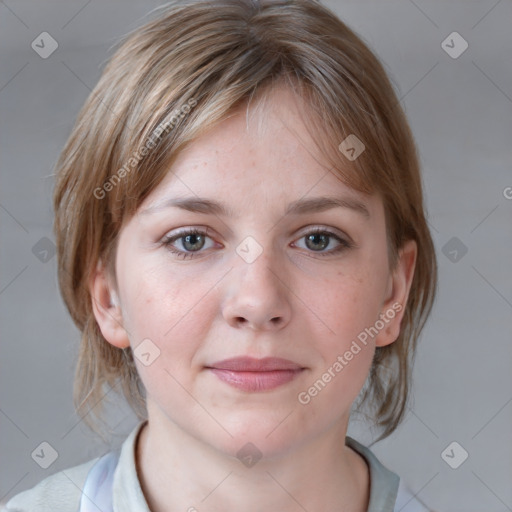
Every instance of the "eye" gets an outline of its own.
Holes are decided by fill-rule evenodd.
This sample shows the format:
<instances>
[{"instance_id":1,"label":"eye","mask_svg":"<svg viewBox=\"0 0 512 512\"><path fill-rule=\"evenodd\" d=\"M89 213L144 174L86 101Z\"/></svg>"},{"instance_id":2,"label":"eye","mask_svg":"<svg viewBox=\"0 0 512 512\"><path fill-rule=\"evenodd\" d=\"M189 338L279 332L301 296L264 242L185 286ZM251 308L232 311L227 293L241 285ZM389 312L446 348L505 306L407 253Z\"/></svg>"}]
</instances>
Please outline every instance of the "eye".
<instances>
[{"instance_id":1,"label":"eye","mask_svg":"<svg viewBox=\"0 0 512 512\"><path fill-rule=\"evenodd\" d=\"M166 236L161 243L180 258L185 259L194 257L196 252L198 254L205 245L206 239L209 239L208 235L208 228L204 231L194 228L176 234L172 236ZM181 250L174 247L174 242L179 242L183 248Z\"/></svg>"},{"instance_id":2,"label":"eye","mask_svg":"<svg viewBox=\"0 0 512 512\"><path fill-rule=\"evenodd\" d=\"M340 237L332 232L322 228L317 228L298 239L300 240L305 239L306 248L313 252L317 253L321 256L329 256L353 247L352 243ZM332 240L337 242L338 245L328 251L323 250L331 245Z\"/></svg>"},{"instance_id":3,"label":"eye","mask_svg":"<svg viewBox=\"0 0 512 512\"><path fill-rule=\"evenodd\" d=\"M183 259L190 259L199 256L205 246L207 239L211 239L208 235L208 229L204 230L195 228L182 231L171 236L165 236L161 243L172 253ZM318 253L319 256L328 256L339 253L354 246L351 242L342 238L334 233L323 228L317 228L302 236L299 240L305 239L306 248L311 252ZM325 249L331 245L334 240L338 244L332 249L326 252ZM177 242L181 245L181 249L174 246ZM206 248L212 248L213 244Z\"/></svg>"}]
</instances>

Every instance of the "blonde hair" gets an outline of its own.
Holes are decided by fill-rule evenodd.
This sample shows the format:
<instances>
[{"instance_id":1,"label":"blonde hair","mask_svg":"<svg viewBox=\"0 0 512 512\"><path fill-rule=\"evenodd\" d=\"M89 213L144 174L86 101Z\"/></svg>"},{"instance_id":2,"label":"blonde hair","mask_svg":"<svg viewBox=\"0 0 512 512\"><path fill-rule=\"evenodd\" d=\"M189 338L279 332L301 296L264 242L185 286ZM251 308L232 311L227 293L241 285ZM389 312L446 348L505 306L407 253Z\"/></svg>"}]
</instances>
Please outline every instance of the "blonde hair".
<instances>
[{"instance_id":1,"label":"blonde hair","mask_svg":"<svg viewBox=\"0 0 512 512\"><path fill-rule=\"evenodd\" d=\"M378 347L360 400L372 406L375 424L382 429L381 439L392 433L403 419L410 387L411 372L417 341L431 309L437 287L437 267L434 248L425 217L419 161L410 127L384 68L365 43L330 10L313 0L238 0L190 1L166 3L159 16L126 36L104 70L100 80L85 103L57 163L54 200L59 286L66 305L82 336L76 369L73 401L78 413L92 429L101 435L91 414L92 409L97 419L102 417L105 383L112 388L120 384L123 395L141 420L146 418L145 391L136 370L131 349L119 350L104 339L94 317L88 283L100 260L105 263L115 283L115 253L119 232L150 192L162 181L175 159L186 145L256 97L264 97L277 83L284 84L305 100L307 122L312 136L329 165L346 184L362 192L380 194L384 205L391 268L396 264L398 251L406 240L414 239L419 247L415 271L398 339L386 347ZM351 162L340 152L339 144L352 133L365 144L365 150Z\"/></svg>"}]
</instances>

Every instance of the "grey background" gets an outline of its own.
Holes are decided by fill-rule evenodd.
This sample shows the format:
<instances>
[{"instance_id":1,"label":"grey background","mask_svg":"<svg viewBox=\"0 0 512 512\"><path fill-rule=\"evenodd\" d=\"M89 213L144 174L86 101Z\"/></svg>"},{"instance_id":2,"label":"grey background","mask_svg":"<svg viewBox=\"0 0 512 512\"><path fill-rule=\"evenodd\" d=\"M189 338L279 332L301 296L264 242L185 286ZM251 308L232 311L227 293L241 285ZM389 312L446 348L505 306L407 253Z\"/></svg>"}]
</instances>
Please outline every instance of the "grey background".
<instances>
[{"instance_id":1,"label":"grey background","mask_svg":"<svg viewBox=\"0 0 512 512\"><path fill-rule=\"evenodd\" d=\"M510 0L470 1L332 1L324 2L365 39L387 67L408 116L420 150L428 212L440 266L439 293L434 310L421 339L414 372L414 390L406 421L392 437L371 448L385 465L403 477L415 493L435 511L512 511L512 271L512 164L512 4ZM51 196L53 186L52 169L81 105L98 79L115 39L144 22L144 17L159 1L91 1L9 0L0 2L0 125L1 129L0 246L1 357L0 362L0 502L35 484L48 475L98 456L107 449L79 420L72 407L72 381L79 334L67 314L57 288L55 256L43 263L37 250L43 236L53 240ZM135 417L119 398L112 403L109 423L117 432L111 446L118 446L135 424ZM39 468L30 455L42 441L48 441L60 455L48 469ZM455 440L470 454L458 470L447 466L440 453ZM46 30L60 45L51 56L44 60L30 47L33 40ZM440 45L455 30L470 44L456 60L450 57ZM354 421L348 433L363 442L370 441L368 426ZM458 250L459 261L450 261L453 243ZM460 243L468 249L461 259Z\"/></svg>"}]
</instances>

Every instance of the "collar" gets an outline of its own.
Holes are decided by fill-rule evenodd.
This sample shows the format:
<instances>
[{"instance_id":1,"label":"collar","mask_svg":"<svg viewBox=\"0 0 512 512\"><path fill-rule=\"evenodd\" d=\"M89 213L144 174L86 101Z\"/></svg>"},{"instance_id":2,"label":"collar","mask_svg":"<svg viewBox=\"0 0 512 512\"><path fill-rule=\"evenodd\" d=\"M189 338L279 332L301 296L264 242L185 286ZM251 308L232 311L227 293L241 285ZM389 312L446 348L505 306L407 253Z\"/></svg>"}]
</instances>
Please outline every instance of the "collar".
<instances>
[{"instance_id":1,"label":"collar","mask_svg":"<svg viewBox=\"0 0 512 512\"><path fill-rule=\"evenodd\" d=\"M137 440L141 430L148 420L139 423L132 431L125 440L122 445L117 466L114 474L113 487L113 512L151 512L142 491L137 472L136 464L135 451L137 444Z\"/></svg>"},{"instance_id":2,"label":"collar","mask_svg":"<svg viewBox=\"0 0 512 512\"><path fill-rule=\"evenodd\" d=\"M400 479L398 475L386 468L377 458L370 449L347 435L345 444L360 454L366 461L369 467L370 479L370 497L367 512L393 512L396 501Z\"/></svg>"}]
</instances>

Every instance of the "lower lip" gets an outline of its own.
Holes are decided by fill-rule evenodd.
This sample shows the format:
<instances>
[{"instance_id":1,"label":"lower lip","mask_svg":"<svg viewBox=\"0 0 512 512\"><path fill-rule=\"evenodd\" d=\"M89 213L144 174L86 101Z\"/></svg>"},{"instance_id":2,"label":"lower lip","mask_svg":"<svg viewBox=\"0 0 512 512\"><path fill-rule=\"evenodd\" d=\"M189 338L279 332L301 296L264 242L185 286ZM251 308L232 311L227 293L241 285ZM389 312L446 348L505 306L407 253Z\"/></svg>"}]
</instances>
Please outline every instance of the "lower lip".
<instances>
[{"instance_id":1,"label":"lower lip","mask_svg":"<svg viewBox=\"0 0 512 512\"><path fill-rule=\"evenodd\" d=\"M251 392L264 391L274 389L291 381L302 372L302 369L294 370L279 370L259 372L253 371L235 371L213 368L209 369L222 381L238 389Z\"/></svg>"}]
</instances>

